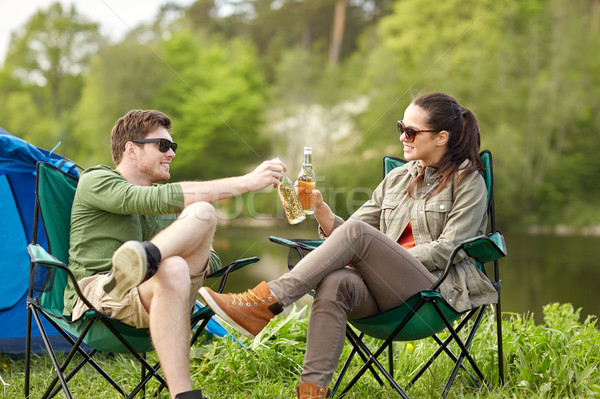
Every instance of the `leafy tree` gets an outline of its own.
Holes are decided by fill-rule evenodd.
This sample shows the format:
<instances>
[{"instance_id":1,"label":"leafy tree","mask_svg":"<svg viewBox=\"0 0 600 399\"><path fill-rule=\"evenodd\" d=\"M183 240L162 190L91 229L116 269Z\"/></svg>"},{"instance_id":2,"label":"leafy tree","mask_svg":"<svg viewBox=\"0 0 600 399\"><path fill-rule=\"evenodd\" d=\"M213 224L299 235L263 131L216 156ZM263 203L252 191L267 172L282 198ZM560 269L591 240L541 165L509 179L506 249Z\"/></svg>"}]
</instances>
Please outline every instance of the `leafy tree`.
<instances>
[{"instance_id":1,"label":"leafy tree","mask_svg":"<svg viewBox=\"0 0 600 399\"><path fill-rule=\"evenodd\" d=\"M71 109L79 97L82 79L89 57L97 51L103 42L97 23L91 22L77 12L75 6L65 10L59 2L37 12L29 19L23 28L13 34L4 66L27 87L32 88L37 106L44 112L51 112L56 118Z\"/></svg>"},{"instance_id":2,"label":"leafy tree","mask_svg":"<svg viewBox=\"0 0 600 399\"><path fill-rule=\"evenodd\" d=\"M246 172L247 168L265 159L270 153L269 141L258 133L263 120L263 114L266 103L265 84L253 46L247 40L235 39L222 43L210 38L197 36L182 30L165 42L162 55L169 65L169 73L165 74L153 103L155 107L167 113L174 120L174 137L182 147L172 171L175 178L201 178L206 179L234 175Z\"/></svg>"},{"instance_id":3,"label":"leafy tree","mask_svg":"<svg viewBox=\"0 0 600 399\"><path fill-rule=\"evenodd\" d=\"M404 0L396 3L393 14L381 21L373 50L366 51L368 57L365 79L373 100L362 122L366 132L365 141L382 142L375 133L392 125L415 93L431 91L447 91L474 110L479 119L484 147L490 147L495 153L497 181L497 196L500 214L514 225L520 222L535 223L543 220L531 218L549 198L541 194L549 184L557 188L554 164L563 160L568 137L580 133L576 129L584 120L592 126L597 126L597 118L591 112L590 104L598 104L597 95L589 86L597 74L596 57L581 56L598 52L598 42L590 32L594 17L592 1L572 2L565 0L536 0L500 2L492 0L450 0L433 7L426 0ZM588 146L598 149L594 134L583 133ZM572 193L579 196L587 187L570 187ZM549 209L556 209L561 197L554 197ZM570 174L578 173L577 169L571 169Z\"/></svg>"},{"instance_id":4,"label":"leafy tree","mask_svg":"<svg viewBox=\"0 0 600 399\"><path fill-rule=\"evenodd\" d=\"M163 59L153 46L157 47L156 43L141 44L131 39L126 39L121 42L104 48L93 58L85 79L85 85L81 99L73 116L74 124L73 134L75 159L80 159L87 167L99 163L112 164L110 154L110 133L115 121L131 109L154 108L159 87L165 82L165 77L171 72Z\"/></svg>"},{"instance_id":5,"label":"leafy tree","mask_svg":"<svg viewBox=\"0 0 600 399\"><path fill-rule=\"evenodd\" d=\"M280 55L288 49L301 47L305 50L320 54L324 59L330 58L332 63L336 64L348 56L356 49L359 36L364 29L375 24L381 17L390 11L391 0L361 0L349 2L342 0L322 0L282 1L266 0L244 1L231 0L227 1L198 0L188 9L187 14L195 29L217 32L229 38L239 36L250 37L261 55L261 65L269 81L274 77L274 66L278 63ZM228 14L218 13L221 9L232 10Z\"/></svg>"}]
</instances>

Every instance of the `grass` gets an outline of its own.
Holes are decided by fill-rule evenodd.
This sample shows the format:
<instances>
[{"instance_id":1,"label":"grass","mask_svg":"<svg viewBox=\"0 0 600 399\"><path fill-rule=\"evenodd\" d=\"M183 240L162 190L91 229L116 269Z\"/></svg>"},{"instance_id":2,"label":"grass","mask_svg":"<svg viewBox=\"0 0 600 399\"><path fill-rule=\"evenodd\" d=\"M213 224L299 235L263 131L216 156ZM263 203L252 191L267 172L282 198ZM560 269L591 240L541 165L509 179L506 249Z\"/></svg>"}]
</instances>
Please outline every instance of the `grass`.
<instances>
[{"instance_id":1,"label":"grass","mask_svg":"<svg viewBox=\"0 0 600 399\"><path fill-rule=\"evenodd\" d=\"M497 352L494 316L489 311L484 318L478 338L473 342L473 352L490 386L477 390L465 373L460 372L448 398L600 398L600 334L595 316L580 321L580 312L568 304L550 304L544 307L544 323L535 325L532 315L505 314L503 325L505 364L505 384L498 387ZM301 371L307 324L306 309L293 311L271 323L253 342L234 334L234 339L203 336L203 341L192 348L191 374L195 387L201 388L208 398L252 399L257 398L292 398ZM409 380L415 367L421 364L435 349L435 343L429 339L421 341L395 344L395 377L402 384ZM439 397L446 377L452 368L451 362L444 356L407 392L413 398ZM115 398L119 396L92 368L84 367L82 375L72 382L71 387L74 398ZM0 390L0 398L23 398L24 362L0 357L0 377L9 385ZM140 371L129 356L101 354L98 361L122 382L133 387ZM399 396L391 388L379 386L371 376L367 375L349 392L348 398L394 398ZM49 356L36 356L33 360L32 397L40 397L42 386L52 380L53 372ZM358 370L358 363L354 362L351 372ZM343 358L351 351L347 344ZM169 398L164 390L158 397Z\"/></svg>"}]
</instances>

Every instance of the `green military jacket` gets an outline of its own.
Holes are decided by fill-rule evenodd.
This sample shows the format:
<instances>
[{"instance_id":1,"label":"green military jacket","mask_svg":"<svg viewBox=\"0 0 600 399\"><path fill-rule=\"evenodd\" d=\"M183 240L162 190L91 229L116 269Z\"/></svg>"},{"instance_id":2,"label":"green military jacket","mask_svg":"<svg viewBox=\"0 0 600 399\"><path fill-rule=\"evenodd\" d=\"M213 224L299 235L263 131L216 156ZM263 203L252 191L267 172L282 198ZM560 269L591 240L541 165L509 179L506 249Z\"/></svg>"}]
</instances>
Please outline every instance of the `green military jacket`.
<instances>
[{"instance_id":1,"label":"green military jacket","mask_svg":"<svg viewBox=\"0 0 600 399\"><path fill-rule=\"evenodd\" d=\"M423 184L412 197L406 190L410 182L416 178L422 169L419 162L413 161L391 171L376 188L371 199L361 206L351 217L363 221L376 228L396 242L411 221L416 246L409 250L428 270L437 276L441 276L451 252L458 243L465 239L484 234L487 223L487 189L482 175L476 172L466 176L459 181L447 184L439 193L432 195L439 188L437 168L427 167ZM461 250L455 259L456 265L439 289L441 296L456 310L461 312L483 304L497 302L498 294L487 277L477 268L473 259L469 257ZM334 224L334 229L344 222L338 216Z\"/></svg>"}]
</instances>

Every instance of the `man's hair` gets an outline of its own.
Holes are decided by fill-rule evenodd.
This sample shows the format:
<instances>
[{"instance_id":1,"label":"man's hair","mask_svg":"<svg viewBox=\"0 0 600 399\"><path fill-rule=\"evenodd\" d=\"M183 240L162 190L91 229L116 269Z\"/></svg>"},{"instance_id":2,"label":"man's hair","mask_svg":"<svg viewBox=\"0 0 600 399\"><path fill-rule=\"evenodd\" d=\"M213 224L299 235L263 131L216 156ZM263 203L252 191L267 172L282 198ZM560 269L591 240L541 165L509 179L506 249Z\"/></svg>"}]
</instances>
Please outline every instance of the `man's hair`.
<instances>
[{"instance_id":1,"label":"man's hair","mask_svg":"<svg viewBox=\"0 0 600 399\"><path fill-rule=\"evenodd\" d=\"M128 141L145 138L149 133L159 127L163 127L170 133L172 129L172 123L169 117L160 111L152 110L131 110L125 115L117 120L111 132L111 153L114 164L117 165L121 162L125 146Z\"/></svg>"}]
</instances>

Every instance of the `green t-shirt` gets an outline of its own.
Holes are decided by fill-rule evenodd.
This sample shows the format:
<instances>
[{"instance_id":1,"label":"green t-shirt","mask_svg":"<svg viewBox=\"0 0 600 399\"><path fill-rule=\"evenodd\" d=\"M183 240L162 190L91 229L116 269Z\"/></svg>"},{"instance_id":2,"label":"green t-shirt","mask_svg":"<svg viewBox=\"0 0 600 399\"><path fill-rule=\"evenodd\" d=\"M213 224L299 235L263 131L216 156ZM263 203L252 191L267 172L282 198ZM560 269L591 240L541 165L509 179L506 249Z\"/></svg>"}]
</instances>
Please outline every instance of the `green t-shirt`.
<instances>
[{"instance_id":1,"label":"green t-shirt","mask_svg":"<svg viewBox=\"0 0 600 399\"><path fill-rule=\"evenodd\" d=\"M184 207L184 196L180 183L171 183L149 186L142 186L131 184L117 171L107 166L101 165L84 170L81 175L74 198L71 216L69 267L75 275L78 281L85 277L109 272L112 266L112 254L125 242L131 240L143 241L149 240L175 220ZM77 298L73 285L70 282L65 291L64 302L64 313L69 316ZM219 269L221 265L217 255L211 248L210 261L211 270Z\"/></svg>"}]
</instances>

